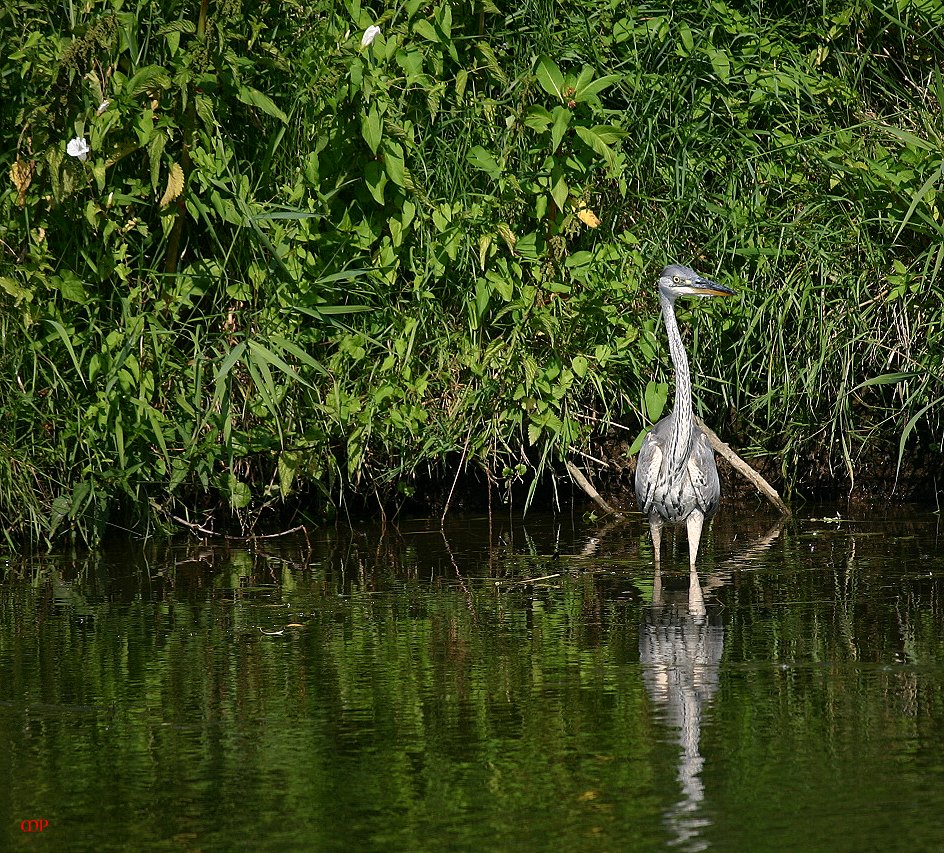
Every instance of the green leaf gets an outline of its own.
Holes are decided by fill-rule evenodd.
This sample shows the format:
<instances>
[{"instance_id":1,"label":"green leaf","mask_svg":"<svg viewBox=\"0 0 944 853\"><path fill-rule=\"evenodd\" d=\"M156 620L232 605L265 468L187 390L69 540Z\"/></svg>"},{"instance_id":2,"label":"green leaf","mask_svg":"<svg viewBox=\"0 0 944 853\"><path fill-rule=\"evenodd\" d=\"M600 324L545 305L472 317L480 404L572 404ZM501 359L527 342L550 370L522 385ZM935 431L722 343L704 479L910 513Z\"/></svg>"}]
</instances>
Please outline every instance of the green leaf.
<instances>
[{"instance_id":1,"label":"green leaf","mask_svg":"<svg viewBox=\"0 0 944 853\"><path fill-rule=\"evenodd\" d=\"M662 415L667 401L668 393L668 385L665 383L658 383L651 381L647 385L644 393L647 416L651 422L656 422Z\"/></svg>"},{"instance_id":2,"label":"green leaf","mask_svg":"<svg viewBox=\"0 0 944 853\"><path fill-rule=\"evenodd\" d=\"M191 34L196 33L196 26L194 22L188 19L181 19L170 23L160 28L158 35L165 35L173 32Z\"/></svg>"},{"instance_id":3,"label":"green leaf","mask_svg":"<svg viewBox=\"0 0 944 853\"><path fill-rule=\"evenodd\" d=\"M475 290L475 311L476 329L478 326L479 322L486 312L491 295L491 291L488 280L484 278L480 278L476 281Z\"/></svg>"},{"instance_id":4,"label":"green leaf","mask_svg":"<svg viewBox=\"0 0 944 853\"><path fill-rule=\"evenodd\" d=\"M251 87L245 86L240 86L237 95L238 99L242 102L248 105L257 107L265 113L287 124L288 118L285 113L281 110L269 96Z\"/></svg>"},{"instance_id":5,"label":"green leaf","mask_svg":"<svg viewBox=\"0 0 944 853\"><path fill-rule=\"evenodd\" d=\"M227 295L232 299L242 302L247 302L251 300L252 296L252 288L250 282L243 280L233 280L227 283L226 290Z\"/></svg>"},{"instance_id":6,"label":"green leaf","mask_svg":"<svg viewBox=\"0 0 944 853\"><path fill-rule=\"evenodd\" d=\"M854 391L863 388L876 385L896 384L905 380L917 378L919 374L913 373L889 373L869 378L855 386L852 390Z\"/></svg>"},{"instance_id":7,"label":"green leaf","mask_svg":"<svg viewBox=\"0 0 944 853\"><path fill-rule=\"evenodd\" d=\"M436 18L438 26L447 39L451 39L452 15L451 3L447 1L442 3L437 11Z\"/></svg>"},{"instance_id":8,"label":"green leaf","mask_svg":"<svg viewBox=\"0 0 944 853\"><path fill-rule=\"evenodd\" d=\"M171 460L165 438L161 421L163 414L149 404L144 404L147 418L150 423L154 437L161 450L164 459L167 465L171 465Z\"/></svg>"},{"instance_id":9,"label":"green leaf","mask_svg":"<svg viewBox=\"0 0 944 853\"><path fill-rule=\"evenodd\" d=\"M388 180L379 161L373 160L365 164L364 173L364 179L369 191L376 202L383 207L384 204L384 189Z\"/></svg>"},{"instance_id":10,"label":"green leaf","mask_svg":"<svg viewBox=\"0 0 944 853\"><path fill-rule=\"evenodd\" d=\"M435 28L428 20L422 19L415 23L413 29L414 33L430 41L438 43L440 40Z\"/></svg>"},{"instance_id":11,"label":"green leaf","mask_svg":"<svg viewBox=\"0 0 944 853\"><path fill-rule=\"evenodd\" d=\"M470 150L467 156L468 161L472 166L485 172L494 180L498 180L501 176L502 170L498 162L492 153L482 147L477 145Z\"/></svg>"},{"instance_id":12,"label":"green leaf","mask_svg":"<svg viewBox=\"0 0 944 853\"><path fill-rule=\"evenodd\" d=\"M194 100L195 108L198 115L208 128L215 128L217 124L213 108L213 102L211 98L204 94L197 94Z\"/></svg>"},{"instance_id":13,"label":"green leaf","mask_svg":"<svg viewBox=\"0 0 944 853\"><path fill-rule=\"evenodd\" d=\"M416 207L412 202L405 198L402 203L401 211L402 215L401 219L401 223L404 230L408 228L414 219L416 211Z\"/></svg>"},{"instance_id":14,"label":"green leaf","mask_svg":"<svg viewBox=\"0 0 944 853\"><path fill-rule=\"evenodd\" d=\"M104 161L100 160L96 160L91 166L91 171L96 183L97 188L100 193L104 191L106 180L106 166Z\"/></svg>"},{"instance_id":15,"label":"green leaf","mask_svg":"<svg viewBox=\"0 0 944 853\"><path fill-rule=\"evenodd\" d=\"M299 467L300 458L297 452L286 451L281 453L278 458L277 467L279 482L279 489L280 493L283 498L287 496L291 493L294 480Z\"/></svg>"},{"instance_id":16,"label":"green leaf","mask_svg":"<svg viewBox=\"0 0 944 853\"><path fill-rule=\"evenodd\" d=\"M560 175L554 183L551 189L551 195L555 202L559 210L563 210L569 196L569 188L565 180L563 175Z\"/></svg>"},{"instance_id":17,"label":"green leaf","mask_svg":"<svg viewBox=\"0 0 944 853\"><path fill-rule=\"evenodd\" d=\"M243 509L251 503L252 497L251 489L247 484L242 482L234 475L231 473L227 475L226 484L226 489L231 507L235 509Z\"/></svg>"},{"instance_id":18,"label":"green leaf","mask_svg":"<svg viewBox=\"0 0 944 853\"><path fill-rule=\"evenodd\" d=\"M7 294L11 296L18 302L23 300L27 301L31 301L33 295L32 291L24 287L17 281L10 277L4 276L0 276L0 286Z\"/></svg>"},{"instance_id":19,"label":"green leaf","mask_svg":"<svg viewBox=\"0 0 944 853\"><path fill-rule=\"evenodd\" d=\"M406 73L408 82L416 79L422 74L423 68L423 52L420 50L401 51L397 52L396 58L399 65L403 68ZM423 82L419 80L416 82Z\"/></svg>"},{"instance_id":20,"label":"green leaf","mask_svg":"<svg viewBox=\"0 0 944 853\"><path fill-rule=\"evenodd\" d=\"M730 76L731 63L728 55L723 51L713 48L708 48L707 51L715 74L721 82L727 82Z\"/></svg>"},{"instance_id":21,"label":"green leaf","mask_svg":"<svg viewBox=\"0 0 944 853\"><path fill-rule=\"evenodd\" d=\"M584 378L587 372L589 365L588 359L582 355L577 355L572 359L571 368L576 376L580 378Z\"/></svg>"},{"instance_id":22,"label":"green leaf","mask_svg":"<svg viewBox=\"0 0 944 853\"><path fill-rule=\"evenodd\" d=\"M622 75L606 75L582 87L578 86L572 99L577 102L584 102L595 96L604 89L619 82L623 79Z\"/></svg>"},{"instance_id":23,"label":"green leaf","mask_svg":"<svg viewBox=\"0 0 944 853\"><path fill-rule=\"evenodd\" d=\"M595 125L590 129L595 136L608 146L621 140L627 136L627 131L614 125Z\"/></svg>"},{"instance_id":24,"label":"green leaf","mask_svg":"<svg viewBox=\"0 0 944 853\"><path fill-rule=\"evenodd\" d=\"M328 371L313 357L301 347L289 340L281 336L273 335L271 339L272 344L296 357L301 362L307 365L316 371L328 376Z\"/></svg>"},{"instance_id":25,"label":"green leaf","mask_svg":"<svg viewBox=\"0 0 944 853\"><path fill-rule=\"evenodd\" d=\"M544 237L534 232L521 236L517 241L515 247L518 254L529 260L539 260L543 255L546 247Z\"/></svg>"},{"instance_id":26,"label":"green leaf","mask_svg":"<svg viewBox=\"0 0 944 853\"><path fill-rule=\"evenodd\" d=\"M639 433L627 452L628 456L633 456L638 453L649 431L649 427L644 427Z\"/></svg>"},{"instance_id":27,"label":"green leaf","mask_svg":"<svg viewBox=\"0 0 944 853\"><path fill-rule=\"evenodd\" d=\"M82 304L88 303L88 295L85 289L84 282L70 270L65 270L61 275L51 277L48 282L60 292L65 299Z\"/></svg>"},{"instance_id":28,"label":"green leaf","mask_svg":"<svg viewBox=\"0 0 944 853\"><path fill-rule=\"evenodd\" d=\"M616 167L616 154L606 140L611 140L615 141L626 134L622 131L611 126L598 126L591 128L579 124L576 128L577 136L596 153L604 158L608 166L612 169Z\"/></svg>"},{"instance_id":29,"label":"green leaf","mask_svg":"<svg viewBox=\"0 0 944 853\"><path fill-rule=\"evenodd\" d=\"M904 217L900 222L894 236L896 240L906 227L918 205L937 183L944 173L944 161L938 167L919 189L914 196L910 205Z\"/></svg>"},{"instance_id":30,"label":"green leaf","mask_svg":"<svg viewBox=\"0 0 944 853\"><path fill-rule=\"evenodd\" d=\"M488 297L493 293L498 293L502 300L506 302L511 301L514 291L514 285L508 276L507 266L499 264L497 268L488 271L484 280L479 279L488 287Z\"/></svg>"},{"instance_id":31,"label":"green leaf","mask_svg":"<svg viewBox=\"0 0 944 853\"><path fill-rule=\"evenodd\" d=\"M257 364L261 362L266 362L277 368L290 378L300 383L310 387L309 383L302 379L295 370L295 369L272 351L256 341L250 339L249 346L251 356L255 358Z\"/></svg>"},{"instance_id":32,"label":"green leaf","mask_svg":"<svg viewBox=\"0 0 944 853\"><path fill-rule=\"evenodd\" d=\"M594 69L590 66L584 66L581 71L577 79L573 84L573 89L575 93L584 89L590 82L593 78L595 73ZM567 82L569 83L573 82L571 77Z\"/></svg>"},{"instance_id":33,"label":"green leaf","mask_svg":"<svg viewBox=\"0 0 944 853\"><path fill-rule=\"evenodd\" d=\"M557 65L548 56L542 56L537 62L535 69L536 78L544 90L549 94L563 101L564 77Z\"/></svg>"},{"instance_id":34,"label":"green leaf","mask_svg":"<svg viewBox=\"0 0 944 853\"><path fill-rule=\"evenodd\" d=\"M153 88L166 89L171 88L171 77L163 67L155 65L148 65L138 70L125 85L124 89L127 94L135 96Z\"/></svg>"},{"instance_id":35,"label":"green leaf","mask_svg":"<svg viewBox=\"0 0 944 853\"><path fill-rule=\"evenodd\" d=\"M402 151L399 145L392 144L388 144L385 149L383 160L385 170L387 175L394 184L403 188L407 188L408 182L406 169Z\"/></svg>"},{"instance_id":36,"label":"green leaf","mask_svg":"<svg viewBox=\"0 0 944 853\"><path fill-rule=\"evenodd\" d=\"M476 43L476 49L481 57L486 69L489 73L500 86L504 87L508 85L508 78L501 66L491 46L483 41Z\"/></svg>"},{"instance_id":37,"label":"green leaf","mask_svg":"<svg viewBox=\"0 0 944 853\"><path fill-rule=\"evenodd\" d=\"M323 305L319 304L310 307L298 305L295 309L311 316L320 317L358 313L372 310L371 306L358 304L344 305Z\"/></svg>"},{"instance_id":38,"label":"green leaf","mask_svg":"<svg viewBox=\"0 0 944 853\"><path fill-rule=\"evenodd\" d=\"M166 133L162 130L157 130L151 137L147 147L149 159L152 189L156 194L160 181L160 169L162 157L167 138Z\"/></svg>"},{"instance_id":39,"label":"green leaf","mask_svg":"<svg viewBox=\"0 0 944 853\"><path fill-rule=\"evenodd\" d=\"M66 331L62 324L52 318L46 319L53 327L63 342L71 358L77 374L81 378L84 385L86 384L84 375L71 342L70 336Z\"/></svg>"},{"instance_id":40,"label":"green leaf","mask_svg":"<svg viewBox=\"0 0 944 853\"><path fill-rule=\"evenodd\" d=\"M362 119L362 136L375 156L382 138L383 123L383 119L379 110L375 104Z\"/></svg>"},{"instance_id":41,"label":"green leaf","mask_svg":"<svg viewBox=\"0 0 944 853\"><path fill-rule=\"evenodd\" d=\"M246 344L242 341L228 353L221 364L215 378L218 393L225 379L234 365L241 359L246 349Z\"/></svg>"},{"instance_id":42,"label":"green leaf","mask_svg":"<svg viewBox=\"0 0 944 853\"><path fill-rule=\"evenodd\" d=\"M564 134L570 122L572 115L570 110L562 106L558 106L553 110L554 123L551 129L551 152L557 152Z\"/></svg>"},{"instance_id":43,"label":"green leaf","mask_svg":"<svg viewBox=\"0 0 944 853\"><path fill-rule=\"evenodd\" d=\"M545 108L539 105L535 105L528 108L523 121L525 126L540 132L545 132L552 124L554 120L552 114Z\"/></svg>"},{"instance_id":44,"label":"green leaf","mask_svg":"<svg viewBox=\"0 0 944 853\"><path fill-rule=\"evenodd\" d=\"M347 269L337 272L323 275L314 280L313 284L320 286L340 281L349 282L368 275L372 271L365 268L359 268L355 269ZM414 207L408 202L404 202L404 212L408 206Z\"/></svg>"},{"instance_id":45,"label":"green leaf","mask_svg":"<svg viewBox=\"0 0 944 853\"><path fill-rule=\"evenodd\" d=\"M53 501L50 511L50 516L47 525L47 532L50 537L55 533L63 519L69 517L72 506L71 496L66 494L60 494Z\"/></svg>"},{"instance_id":46,"label":"green leaf","mask_svg":"<svg viewBox=\"0 0 944 853\"><path fill-rule=\"evenodd\" d=\"M904 428L900 437L899 444L899 450L896 469L895 487L897 487L897 482L903 458L905 446L910 435L915 426L922 416L930 409L937 406L944 401L944 397L939 397L922 407L908 422Z\"/></svg>"},{"instance_id":47,"label":"green leaf","mask_svg":"<svg viewBox=\"0 0 944 853\"><path fill-rule=\"evenodd\" d=\"M889 135L894 137L908 146L919 150L932 151L937 150L937 145L925 140L910 132L901 128L889 126L883 126L881 129Z\"/></svg>"},{"instance_id":48,"label":"green leaf","mask_svg":"<svg viewBox=\"0 0 944 853\"><path fill-rule=\"evenodd\" d=\"M273 377L265 360L250 357L244 363L256 390L261 397L264 404L271 414L281 437L281 421L277 399L279 395Z\"/></svg>"}]
</instances>

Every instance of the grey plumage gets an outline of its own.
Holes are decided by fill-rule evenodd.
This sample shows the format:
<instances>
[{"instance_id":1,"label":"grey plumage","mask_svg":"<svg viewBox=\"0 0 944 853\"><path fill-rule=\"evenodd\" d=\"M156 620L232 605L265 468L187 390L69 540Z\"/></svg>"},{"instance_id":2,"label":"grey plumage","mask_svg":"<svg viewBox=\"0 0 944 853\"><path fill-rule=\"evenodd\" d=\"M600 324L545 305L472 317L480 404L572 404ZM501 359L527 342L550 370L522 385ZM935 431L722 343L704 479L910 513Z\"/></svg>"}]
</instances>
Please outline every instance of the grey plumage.
<instances>
[{"instance_id":1,"label":"grey plumage","mask_svg":"<svg viewBox=\"0 0 944 853\"><path fill-rule=\"evenodd\" d=\"M704 433L694 424L689 366L674 312L675 299L682 295L722 296L735 294L730 288L704 278L686 266L670 265L663 270L658 281L660 303L676 375L675 400L671 414L661 419L646 436L637 460L635 491L640 508L649 520L657 567L660 559L661 531L665 524L686 524L690 551L690 567L694 571L703 523L715 514L720 500L720 485L713 452Z\"/></svg>"}]
</instances>

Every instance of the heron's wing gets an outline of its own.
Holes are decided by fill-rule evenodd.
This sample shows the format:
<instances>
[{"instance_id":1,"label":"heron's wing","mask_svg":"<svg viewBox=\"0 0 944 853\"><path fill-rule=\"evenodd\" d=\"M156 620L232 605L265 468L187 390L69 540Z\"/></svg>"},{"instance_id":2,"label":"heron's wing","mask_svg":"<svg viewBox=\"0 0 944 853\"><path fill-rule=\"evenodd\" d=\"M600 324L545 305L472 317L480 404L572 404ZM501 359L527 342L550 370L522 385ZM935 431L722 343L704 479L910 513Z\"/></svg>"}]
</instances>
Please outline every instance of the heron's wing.
<instances>
[{"instance_id":1,"label":"heron's wing","mask_svg":"<svg viewBox=\"0 0 944 853\"><path fill-rule=\"evenodd\" d=\"M662 442L657 433L658 423L646 436L637 458L637 464L635 476L635 490L638 504L642 512L648 515L653 505L655 491L663 461L663 455Z\"/></svg>"},{"instance_id":2,"label":"heron's wing","mask_svg":"<svg viewBox=\"0 0 944 853\"><path fill-rule=\"evenodd\" d=\"M720 500L720 483L713 451L706 436L701 430L697 430L693 444L693 448L688 463L688 470L698 506L706 518L710 518L716 511Z\"/></svg>"}]
</instances>

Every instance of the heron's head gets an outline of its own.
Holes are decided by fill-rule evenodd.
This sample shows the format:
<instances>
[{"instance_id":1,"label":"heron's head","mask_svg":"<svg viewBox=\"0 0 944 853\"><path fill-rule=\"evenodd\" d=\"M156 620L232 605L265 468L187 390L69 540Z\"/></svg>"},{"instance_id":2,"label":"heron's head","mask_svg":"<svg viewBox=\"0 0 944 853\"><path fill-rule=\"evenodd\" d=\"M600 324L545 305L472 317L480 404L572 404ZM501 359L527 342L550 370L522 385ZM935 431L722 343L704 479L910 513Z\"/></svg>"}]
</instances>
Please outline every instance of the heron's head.
<instances>
[{"instance_id":1,"label":"heron's head","mask_svg":"<svg viewBox=\"0 0 944 853\"><path fill-rule=\"evenodd\" d=\"M733 289L702 277L686 266L673 264L664 268L660 275L658 284L660 292L672 300L681 295L718 296L728 296L736 294Z\"/></svg>"}]
</instances>

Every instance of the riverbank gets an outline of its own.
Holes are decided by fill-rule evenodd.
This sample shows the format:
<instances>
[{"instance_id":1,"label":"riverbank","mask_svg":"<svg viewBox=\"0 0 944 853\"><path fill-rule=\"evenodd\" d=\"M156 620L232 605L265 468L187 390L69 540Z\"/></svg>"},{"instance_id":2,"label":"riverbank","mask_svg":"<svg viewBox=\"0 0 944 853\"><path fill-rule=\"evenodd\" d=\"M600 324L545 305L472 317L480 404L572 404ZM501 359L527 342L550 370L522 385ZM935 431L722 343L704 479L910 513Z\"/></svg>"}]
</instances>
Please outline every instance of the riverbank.
<instances>
[{"instance_id":1,"label":"riverbank","mask_svg":"<svg viewBox=\"0 0 944 853\"><path fill-rule=\"evenodd\" d=\"M250 531L290 517L330 518L357 505L388 516L409 505L445 506L463 494L455 472L475 472L471 491L533 503L552 491L566 461L601 457L618 487L645 429L671 407L671 367L653 288L664 263L680 260L738 291L736 299L679 306L680 329L692 363L696 410L747 459L758 459L782 493L907 497L937 490L944 393L940 218L934 186L944 162L938 126L944 90L927 58L944 55L944 23L937 8L859 5L840 14L690 2L631 14L579 0L558 4L551 18L498 7L482 12L447 2L375 13L359 4L290 2L237 14L217 6L138 2L121 9L96 1L61 18L18 6L0 21L0 37L14 48L0 62L0 166L8 178L0 195L0 524L10 548L69 537L92 543L119 526L146 533L184 521Z\"/></svg>"}]
</instances>

